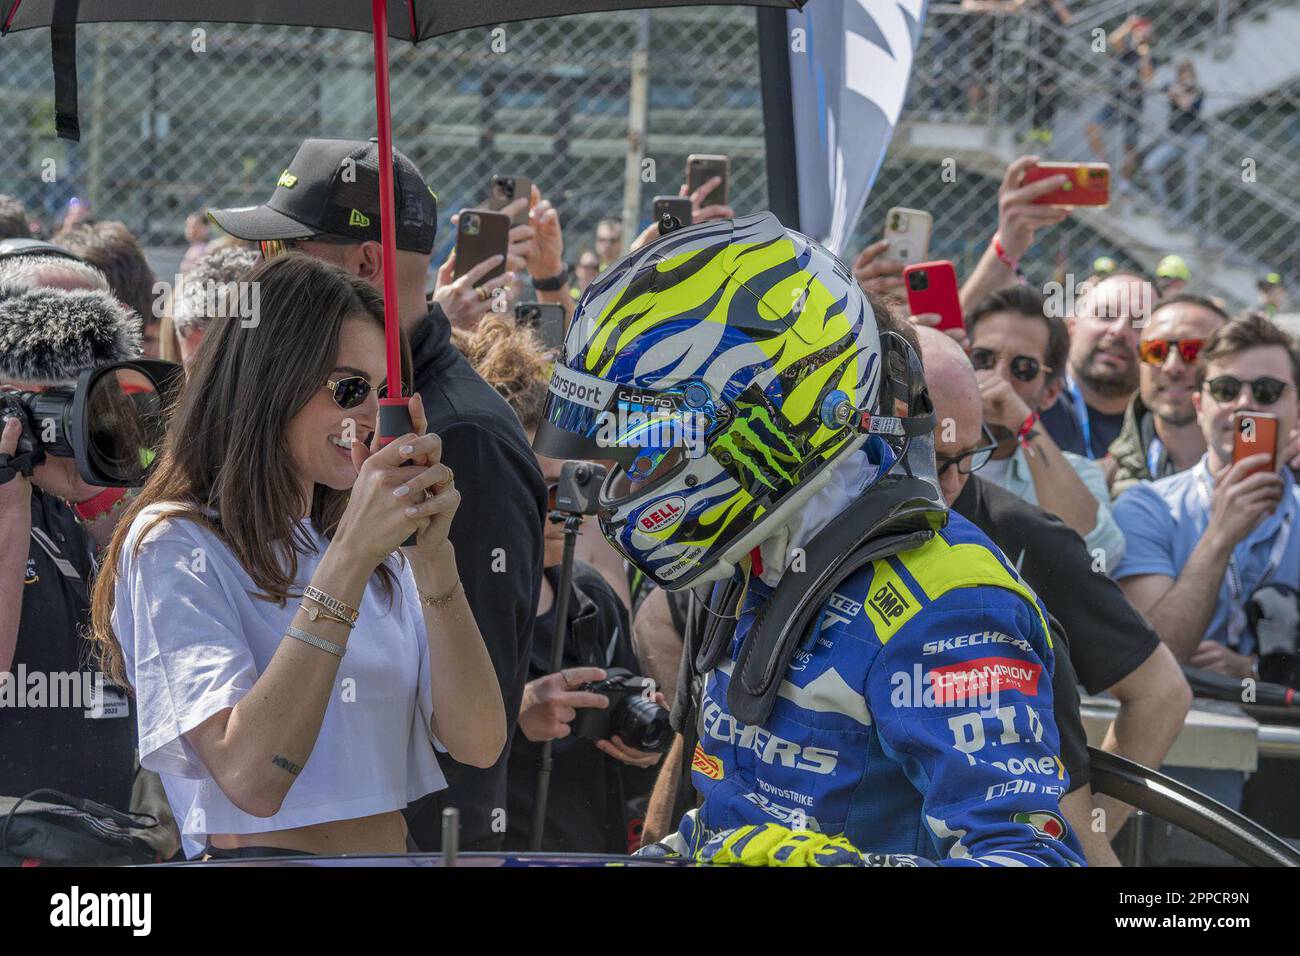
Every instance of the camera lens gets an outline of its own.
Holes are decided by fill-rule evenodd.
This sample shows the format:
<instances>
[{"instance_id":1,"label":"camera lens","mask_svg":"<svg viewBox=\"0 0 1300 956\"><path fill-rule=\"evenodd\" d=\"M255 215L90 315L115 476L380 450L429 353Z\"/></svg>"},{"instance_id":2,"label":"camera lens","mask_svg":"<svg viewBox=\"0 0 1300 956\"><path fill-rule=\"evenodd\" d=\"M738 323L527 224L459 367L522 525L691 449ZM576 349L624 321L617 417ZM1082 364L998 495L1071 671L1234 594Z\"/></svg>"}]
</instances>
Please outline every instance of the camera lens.
<instances>
[{"instance_id":1,"label":"camera lens","mask_svg":"<svg viewBox=\"0 0 1300 956\"><path fill-rule=\"evenodd\" d=\"M147 377L132 369L119 369L98 378L92 386L87 405L90 415L88 455L98 470L120 481L140 484L147 474L165 430L165 418L160 397Z\"/></svg>"},{"instance_id":2,"label":"camera lens","mask_svg":"<svg viewBox=\"0 0 1300 956\"><path fill-rule=\"evenodd\" d=\"M464 233L471 236L480 234L480 218L475 214L466 214L464 221Z\"/></svg>"},{"instance_id":3,"label":"camera lens","mask_svg":"<svg viewBox=\"0 0 1300 956\"><path fill-rule=\"evenodd\" d=\"M629 746L648 751L661 751L669 739L669 716L667 711L652 700L636 695L625 698L616 708L610 719L611 729Z\"/></svg>"},{"instance_id":4,"label":"camera lens","mask_svg":"<svg viewBox=\"0 0 1300 956\"><path fill-rule=\"evenodd\" d=\"M923 271L909 273L908 278L908 285L911 290L916 291L922 291L928 288L928 273Z\"/></svg>"}]
</instances>

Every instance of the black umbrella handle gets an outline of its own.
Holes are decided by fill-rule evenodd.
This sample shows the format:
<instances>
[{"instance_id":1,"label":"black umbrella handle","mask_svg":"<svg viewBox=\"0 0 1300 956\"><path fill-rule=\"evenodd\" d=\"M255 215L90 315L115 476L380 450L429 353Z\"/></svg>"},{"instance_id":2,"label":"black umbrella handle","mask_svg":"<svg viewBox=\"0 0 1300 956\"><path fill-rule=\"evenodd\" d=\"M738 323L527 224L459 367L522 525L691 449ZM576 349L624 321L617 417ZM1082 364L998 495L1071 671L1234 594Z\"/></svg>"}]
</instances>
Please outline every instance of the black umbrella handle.
<instances>
[{"instance_id":1,"label":"black umbrella handle","mask_svg":"<svg viewBox=\"0 0 1300 956\"><path fill-rule=\"evenodd\" d=\"M414 431L409 412L408 398L381 399L379 411L379 443L381 447L402 436ZM406 547L415 546L418 536L414 533L401 544Z\"/></svg>"}]
</instances>

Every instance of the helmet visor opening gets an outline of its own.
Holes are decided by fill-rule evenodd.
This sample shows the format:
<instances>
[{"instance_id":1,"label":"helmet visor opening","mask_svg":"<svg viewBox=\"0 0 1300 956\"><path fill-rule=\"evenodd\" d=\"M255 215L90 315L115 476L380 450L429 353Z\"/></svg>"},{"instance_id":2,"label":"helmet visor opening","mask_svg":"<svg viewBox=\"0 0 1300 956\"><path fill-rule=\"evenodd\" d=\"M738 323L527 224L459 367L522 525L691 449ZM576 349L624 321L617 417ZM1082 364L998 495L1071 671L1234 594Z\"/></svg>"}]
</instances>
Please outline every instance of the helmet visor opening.
<instances>
[{"instance_id":1,"label":"helmet visor opening","mask_svg":"<svg viewBox=\"0 0 1300 956\"><path fill-rule=\"evenodd\" d=\"M612 471L601 491L601 504L614 507L634 497L651 492L657 486L672 479L691 460L684 446L671 446L665 449L634 449L634 456L631 461Z\"/></svg>"}]
</instances>

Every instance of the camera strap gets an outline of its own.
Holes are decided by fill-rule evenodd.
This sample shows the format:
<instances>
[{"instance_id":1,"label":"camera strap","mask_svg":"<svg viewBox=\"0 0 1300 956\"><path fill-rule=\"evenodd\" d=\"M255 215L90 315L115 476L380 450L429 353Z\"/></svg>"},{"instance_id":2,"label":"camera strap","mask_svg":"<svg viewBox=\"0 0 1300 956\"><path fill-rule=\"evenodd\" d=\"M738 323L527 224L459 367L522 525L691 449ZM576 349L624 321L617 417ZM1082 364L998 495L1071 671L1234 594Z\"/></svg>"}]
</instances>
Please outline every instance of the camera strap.
<instances>
[{"instance_id":1,"label":"camera strap","mask_svg":"<svg viewBox=\"0 0 1300 956\"><path fill-rule=\"evenodd\" d=\"M5 484L17 477L20 473L27 477L31 476L35 467L39 463L36 452L28 451L21 454L15 455L0 453L0 485Z\"/></svg>"}]
</instances>

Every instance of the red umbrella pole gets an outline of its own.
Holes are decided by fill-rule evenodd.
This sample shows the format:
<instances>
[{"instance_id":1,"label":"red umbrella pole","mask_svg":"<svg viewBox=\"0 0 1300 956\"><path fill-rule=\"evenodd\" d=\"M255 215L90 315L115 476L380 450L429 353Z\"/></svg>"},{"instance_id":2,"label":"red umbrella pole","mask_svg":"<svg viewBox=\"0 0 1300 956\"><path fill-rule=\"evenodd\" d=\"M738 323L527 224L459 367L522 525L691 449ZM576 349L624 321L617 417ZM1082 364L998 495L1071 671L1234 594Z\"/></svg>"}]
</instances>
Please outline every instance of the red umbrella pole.
<instances>
[{"instance_id":1,"label":"red umbrella pole","mask_svg":"<svg viewBox=\"0 0 1300 956\"><path fill-rule=\"evenodd\" d=\"M392 134L389 91L387 0L372 0L374 64L378 137L384 309L385 314L387 379L389 383L389 398L381 400L380 442L397 437L411 429L405 414L407 403L401 383L400 323L398 313L397 269L395 231L396 223ZM401 419L386 407L401 408ZM403 418L406 425L395 431L388 426L398 427Z\"/></svg>"}]
</instances>

